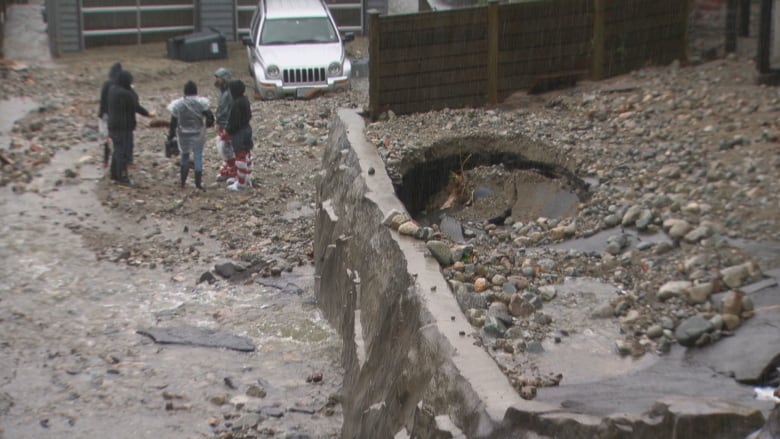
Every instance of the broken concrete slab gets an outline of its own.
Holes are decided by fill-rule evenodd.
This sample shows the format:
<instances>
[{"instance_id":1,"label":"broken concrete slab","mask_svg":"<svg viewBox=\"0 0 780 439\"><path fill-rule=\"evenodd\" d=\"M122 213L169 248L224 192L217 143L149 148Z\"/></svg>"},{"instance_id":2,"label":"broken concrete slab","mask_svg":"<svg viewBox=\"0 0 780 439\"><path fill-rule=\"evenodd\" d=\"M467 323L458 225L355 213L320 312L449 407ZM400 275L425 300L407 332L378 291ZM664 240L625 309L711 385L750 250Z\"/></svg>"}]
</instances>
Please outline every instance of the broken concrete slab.
<instances>
[{"instance_id":1,"label":"broken concrete slab","mask_svg":"<svg viewBox=\"0 0 780 439\"><path fill-rule=\"evenodd\" d=\"M733 377L738 381L745 383L758 384L765 380L770 370L780 364L780 306L780 287L775 284L768 288L764 288L749 295L753 301L755 306L753 316L744 321L734 336L721 339L716 343L697 350L691 350L691 356L692 360L710 367L717 372Z\"/></svg>"},{"instance_id":2,"label":"broken concrete slab","mask_svg":"<svg viewBox=\"0 0 780 439\"><path fill-rule=\"evenodd\" d=\"M149 337L157 343L164 344L175 344L206 347L222 348L246 352L251 352L255 350L255 346L250 339L223 331L206 328L187 326L181 327L155 328L150 328L136 331L139 334L144 335Z\"/></svg>"}]
</instances>

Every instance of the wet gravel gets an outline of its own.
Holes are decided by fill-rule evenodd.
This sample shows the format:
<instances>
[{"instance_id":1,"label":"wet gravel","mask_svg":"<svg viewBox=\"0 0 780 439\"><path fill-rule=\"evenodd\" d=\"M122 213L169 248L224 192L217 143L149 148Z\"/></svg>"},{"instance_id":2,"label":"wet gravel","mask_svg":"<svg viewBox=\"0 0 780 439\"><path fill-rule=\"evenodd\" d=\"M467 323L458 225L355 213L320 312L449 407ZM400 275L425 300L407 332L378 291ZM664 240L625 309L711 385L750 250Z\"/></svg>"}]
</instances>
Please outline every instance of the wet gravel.
<instances>
[{"instance_id":1,"label":"wet gravel","mask_svg":"<svg viewBox=\"0 0 780 439\"><path fill-rule=\"evenodd\" d=\"M615 352L625 356L662 355L675 342L694 347L712 343L738 329L739 323L753 314L753 303L739 288L762 278L762 270L780 267L780 200L777 176L780 165L777 114L780 109L780 91L756 84L752 60L734 55L701 65L653 67L598 83L585 82L572 89L538 95L516 94L494 109L447 110L406 116L386 115L368 126L366 134L388 164L390 177L401 182L409 157L425 157L425 150L477 136L517 140L517 144L531 143L567 159L567 166L591 186L574 214L551 218L517 208L507 218L499 215L517 199L483 203L481 221L474 218L475 191L484 186L485 176L509 181L520 172L497 165L467 170L454 169L449 188L441 188L449 202L428 206L428 213L444 207L448 216L457 218L472 237L459 243L434 220L431 231L436 244L427 246L439 261L467 317L478 330L478 337L510 374L522 397L533 398L535 386L557 385L563 377L550 370L533 370L516 358L506 359L504 353L538 352L540 342L588 330L600 319L619 320L622 336L615 340ZM567 299L557 296L557 285L572 277L593 277L614 284L616 295L596 305L590 317L584 307L581 322L557 321L547 313L548 303ZM770 248L761 257L743 244L747 240ZM419 221L404 232L425 237L415 227L424 225ZM452 180L460 182L453 191Z\"/></svg>"}]
</instances>

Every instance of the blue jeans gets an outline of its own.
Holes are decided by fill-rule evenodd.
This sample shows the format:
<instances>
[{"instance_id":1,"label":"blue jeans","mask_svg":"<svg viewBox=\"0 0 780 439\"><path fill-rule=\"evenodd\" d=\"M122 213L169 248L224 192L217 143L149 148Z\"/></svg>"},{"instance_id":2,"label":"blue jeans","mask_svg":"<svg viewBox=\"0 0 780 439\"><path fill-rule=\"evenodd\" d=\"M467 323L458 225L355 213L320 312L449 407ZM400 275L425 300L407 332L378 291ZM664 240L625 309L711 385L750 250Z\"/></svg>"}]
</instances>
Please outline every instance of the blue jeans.
<instances>
[{"instance_id":1,"label":"blue jeans","mask_svg":"<svg viewBox=\"0 0 780 439\"><path fill-rule=\"evenodd\" d=\"M195 172L202 172L203 168L203 156L204 144L199 144L194 146L192 150L194 158ZM182 167L189 166L189 152L182 152L181 157L181 163L180 161Z\"/></svg>"}]
</instances>

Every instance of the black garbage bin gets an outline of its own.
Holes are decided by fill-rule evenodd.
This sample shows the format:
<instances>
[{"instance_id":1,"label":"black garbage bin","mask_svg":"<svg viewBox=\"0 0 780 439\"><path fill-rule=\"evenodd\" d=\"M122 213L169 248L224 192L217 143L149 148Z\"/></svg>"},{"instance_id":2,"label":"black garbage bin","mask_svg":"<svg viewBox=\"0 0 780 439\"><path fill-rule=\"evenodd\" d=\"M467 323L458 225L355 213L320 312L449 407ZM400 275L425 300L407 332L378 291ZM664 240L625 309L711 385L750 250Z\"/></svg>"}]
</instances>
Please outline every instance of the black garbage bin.
<instances>
[{"instance_id":1,"label":"black garbage bin","mask_svg":"<svg viewBox=\"0 0 780 439\"><path fill-rule=\"evenodd\" d=\"M187 35L170 38L167 42L167 54L168 58L186 61L195 61L213 59L221 59L227 57L227 52L226 41L223 35L217 32L210 32L198 32Z\"/></svg>"}]
</instances>

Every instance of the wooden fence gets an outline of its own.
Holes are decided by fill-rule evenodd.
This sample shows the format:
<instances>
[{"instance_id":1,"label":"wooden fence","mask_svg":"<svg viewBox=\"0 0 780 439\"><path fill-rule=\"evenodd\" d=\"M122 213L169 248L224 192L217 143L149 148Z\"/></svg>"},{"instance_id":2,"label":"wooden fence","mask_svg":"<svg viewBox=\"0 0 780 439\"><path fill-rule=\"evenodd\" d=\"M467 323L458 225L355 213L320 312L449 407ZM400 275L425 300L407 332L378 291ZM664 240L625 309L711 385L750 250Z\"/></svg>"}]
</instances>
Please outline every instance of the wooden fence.
<instances>
[{"instance_id":1,"label":"wooden fence","mask_svg":"<svg viewBox=\"0 0 780 439\"><path fill-rule=\"evenodd\" d=\"M369 15L369 107L372 120L387 110L400 114L496 104L518 90L537 89L541 90L573 82L582 77L601 78L621 74L650 63L659 64L686 59L688 0L547 0L508 4L490 3L486 6L415 14L387 16Z\"/></svg>"}]
</instances>

